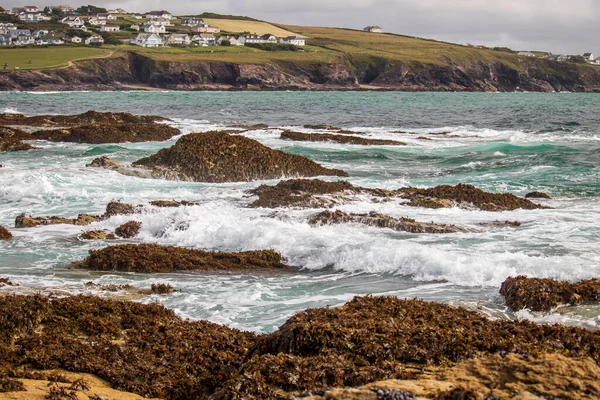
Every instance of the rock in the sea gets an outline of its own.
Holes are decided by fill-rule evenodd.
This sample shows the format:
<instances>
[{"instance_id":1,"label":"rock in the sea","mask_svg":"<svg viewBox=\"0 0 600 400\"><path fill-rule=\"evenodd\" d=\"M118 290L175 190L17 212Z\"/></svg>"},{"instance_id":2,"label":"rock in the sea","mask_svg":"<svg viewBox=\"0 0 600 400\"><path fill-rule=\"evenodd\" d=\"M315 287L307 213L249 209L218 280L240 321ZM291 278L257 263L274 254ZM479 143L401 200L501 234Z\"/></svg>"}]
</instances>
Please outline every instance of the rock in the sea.
<instances>
[{"instance_id":1,"label":"rock in the sea","mask_svg":"<svg viewBox=\"0 0 600 400\"><path fill-rule=\"evenodd\" d=\"M417 222L413 219L405 218L395 218L385 215L372 212L368 214L348 214L338 210L336 211L324 211L310 218L309 223L314 225L358 223L369 226L413 233L430 233L439 234L465 232L466 230L453 225Z\"/></svg>"},{"instance_id":2,"label":"rock in the sea","mask_svg":"<svg viewBox=\"0 0 600 400\"><path fill-rule=\"evenodd\" d=\"M195 270L206 271L267 270L273 270L290 269L288 265L284 264L280 255L273 251L269 250L234 253L209 252L185 248L150 244L140 244L138 245L125 245L113 246L98 250L91 250L88 257L82 261L73 263L70 268L100 271L111 271L149 273L165 273L179 271L191 271Z\"/></svg>"},{"instance_id":3,"label":"rock in the sea","mask_svg":"<svg viewBox=\"0 0 600 400\"><path fill-rule=\"evenodd\" d=\"M279 138L286 140L320 142L332 142L344 144L363 145L376 145L405 146L407 143L392 140L374 139L365 138L354 136L330 134L319 133L315 134L296 132L288 131L284 131Z\"/></svg>"},{"instance_id":4,"label":"rock in the sea","mask_svg":"<svg viewBox=\"0 0 600 400\"><path fill-rule=\"evenodd\" d=\"M37 148L27 143L23 143L23 140L32 140L32 135L22 130L4 126L0 126L0 152L7 152L24 151L33 149Z\"/></svg>"},{"instance_id":5,"label":"rock in the sea","mask_svg":"<svg viewBox=\"0 0 600 400\"><path fill-rule=\"evenodd\" d=\"M178 129L162 124L155 123L143 124L129 123L116 125L108 124L100 124L76 126L62 129L43 130L32 133L35 139L56 142L87 143L96 144L134 142L165 141L181 133Z\"/></svg>"},{"instance_id":6,"label":"rock in the sea","mask_svg":"<svg viewBox=\"0 0 600 400\"><path fill-rule=\"evenodd\" d=\"M84 125L103 124L111 124L115 125L124 124L151 124L160 121L168 121L168 119L157 116L149 116L135 115L127 113L118 113L89 111L82 114L74 115L44 115L27 117L25 114L0 114L0 125L17 125L41 127L58 127Z\"/></svg>"},{"instance_id":7,"label":"rock in the sea","mask_svg":"<svg viewBox=\"0 0 600 400\"><path fill-rule=\"evenodd\" d=\"M112 201L107 205L105 213L103 218L109 218L113 216L120 215L128 215L135 214L137 211L136 207L131 204L125 203L118 201Z\"/></svg>"},{"instance_id":8,"label":"rock in the sea","mask_svg":"<svg viewBox=\"0 0 600 400\"><path fill-rule=\"evenodd\" d=\"M294 207L300 207L313 208L327 206L331 206L335 204L330 198L320 197L324 195L338 194L342 195L346 192L356 193L358 189L348 182L342 181L328 182L316 179L312 180L302 179L282 180L276 186L266 185L262 185L253 190L249 191L250 194L260 197L250 205L250 207L259 208Z\"/></svg>"},{"instance_id":9,"label":"rock in the sea","mask_svg":"<svg viewBox=\"0 0 600 400\"><path fill-rule=\"evenodd\" d=\"M600 280L596 279L585 280L577 283L573 283L542 278L530 278L523 276L517 277L510 277L505 280L501 286L500 293L505 299L506 303L512 310L517 311L524 309L528 309L532 311L549 311L560 305L574 305L600 303Z\"/></svg>"},{"instance_id":10,"label":"rock in the sea","mask_svg":"<svg viewBox=\"0 0 600 400\"><path fill-rule=\"evenodd\" d=\"M259 199L252 203L250 207L304 207L308 208L321 207L329 207L349 202L359 193L366 194L383 201L395 200L408 200L408 205L417 207L434 208L448 208L452 207L471 208L476 208L486 211L503 211L519 209L537 209L548 208L507 193L499 194L485 192L471 185L461 184L454 186L445 185L427 189L407 187L395 190L377 189L357 187L347 182L326 182L319 180L312 180L299 179L295 180L283 181L274 186L263 185L249 193L259 196Z\"/></svg>"},{"instance_id":11,"label":"rock in the sea","mask_svg":"<svg viewBox=\"0 0 600 400\"><path fill-rule=\"evenodd\" d=\"M185 206L195 206L199 204L197 203L186 201L162 200L161 200L150 201L150 205L161 208L175 208Z\"/></svg>"},{"instance_id":12,"label":"rock in the sea","mask_svg":"<svg viewBox=\"0 0 600 400\"><path fill-rule=\"evenodd\" d=\"M528 199L532 198L543 199L551 199L551 196L543 192L535 191L527 194L526 194L525 198Z\"/></svg>"},{"instance_id":13,"label":"rock in the sea","mask_svg":"<svg viewBox=\"0 0 600 400\"><path fill-rule=\"evenodd\" d=\"M79 214L77 218L66 218L54 216L48 217L36 217L26 216L24 213L15 218L15 228L27 228L36 227L42 225L48 225L67 224L81 226L85 226L101 220L101 217L87 214Z\"/></svg>"},{"instance_id":14,"label":"rock in the sea","mask_svg":"<svg viewBox=\"0 0 600 400\"><path fill-rule=\"evenodd\" d=\"M124 238L126 239L133 238L139 234L142 225L141 222L135 221L130 221L116 228L115 233L118 237Z\"/></svg>"},{"instance_id":15,"label":"rock in the sea","mask_svg":"<svg viewBox=\"0 0 600 400\"><path fill-rule=\"evenodd\" d=\"M9 240L13 239L13 235L5 228L6 227L0 226L0 240Z\"/></svg>"},{"instance_id":16,"label":"rock in the sea","mask_svg":"<svg viewBox=\"0 0 600 400\"><path fill-rule=\"evenodd\" d=\"M305 129L324 130L340 130L340 129L331 125L327 124L307 124L303 126Z\"/></svg>"},{"instance_id":17,"label":"rock in the sea","mask_svg":"<svg viewBox=\"0 0 600 400\"><path fill-rule=\"evenodd\" d=\"M81 240L113 240L117 237L113 234L108 232L96 230L92 230L94 231L86 231L80 234L78 237Z\"/></svg>"},{"instance_id":18,"label":"rock in the sea","mask_svg":"<svg viewBox=\"0 0 600 400\"><path fill-rule=\"evenodd\" d=\"M168 179L177 179L186 181L207 182L244 182L256 180L276 179L286 176L304 176L308 177L325 175L330 176L348 176L346 172L340 170L324 168L315 162L304 157L287 153L267 147L254 140L238 135L230 135L219 132L208 132L191 134L181 137L174 146L160 151L154 155L137 161L132 165L151 169L155 176L163 175Z\"/></svg>"}]
</instances>

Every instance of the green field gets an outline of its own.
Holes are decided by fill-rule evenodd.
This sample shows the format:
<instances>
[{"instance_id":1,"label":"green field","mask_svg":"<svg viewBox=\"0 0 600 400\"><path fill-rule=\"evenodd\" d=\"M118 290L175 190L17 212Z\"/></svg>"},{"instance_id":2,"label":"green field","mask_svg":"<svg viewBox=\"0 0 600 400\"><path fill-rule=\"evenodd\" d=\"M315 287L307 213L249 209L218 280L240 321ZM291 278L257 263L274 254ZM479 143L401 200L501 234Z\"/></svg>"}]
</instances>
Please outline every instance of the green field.
<instances>
[{"instance_id":1,"label":"green field","mask_svg":"<svg viewBox=\"0 0 600 400\"><path fill-rule=\"evenodd\" d=\"M0 65L2 66L8 62L8 70L14 70L15 66L18 66L20 70L29 70L52 69L68 66L70 61L74 61L80 59L86 59L105 56L111 53L113 49L109 48L77 47L46 47L41 48L0 49ZM28 63L31 59L31 64Z\"/></svg>"}]
</instances>

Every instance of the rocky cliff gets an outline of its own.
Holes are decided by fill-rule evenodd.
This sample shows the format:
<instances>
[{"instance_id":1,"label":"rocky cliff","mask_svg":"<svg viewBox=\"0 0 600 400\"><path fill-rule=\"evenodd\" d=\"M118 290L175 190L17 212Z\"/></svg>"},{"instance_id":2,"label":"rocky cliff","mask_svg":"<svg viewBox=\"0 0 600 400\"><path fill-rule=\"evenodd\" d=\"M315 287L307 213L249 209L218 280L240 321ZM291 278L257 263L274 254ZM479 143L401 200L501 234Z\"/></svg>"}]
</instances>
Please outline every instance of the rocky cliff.
<instances>
[{"instance_id":1,"label":"rocky cliff","mask_svg":"<svg viewBox=\"0 0 600 400\"><path fill-rule=\"evenodd\" d=\"M379 58L354 60L342 56L332 63L306 62L277 62L262 64L239 64L223 62L179 62L157 61L133 52L125 52L124 56L76 62L72 68L49 71L20 71L0 74L0 90L97 90L139 88L154 88L174 90L204 90L208 89L257 90L348 90L377 89L407 91L512 91L519 90L548 92L557 91L588 92L600 92L600 67L567 63L561 63L539 59L519 59L518 64L497 62L489 63L478 61L458 63L449 60L435 64L396 61Z\"/></svg>"}]
</instances>

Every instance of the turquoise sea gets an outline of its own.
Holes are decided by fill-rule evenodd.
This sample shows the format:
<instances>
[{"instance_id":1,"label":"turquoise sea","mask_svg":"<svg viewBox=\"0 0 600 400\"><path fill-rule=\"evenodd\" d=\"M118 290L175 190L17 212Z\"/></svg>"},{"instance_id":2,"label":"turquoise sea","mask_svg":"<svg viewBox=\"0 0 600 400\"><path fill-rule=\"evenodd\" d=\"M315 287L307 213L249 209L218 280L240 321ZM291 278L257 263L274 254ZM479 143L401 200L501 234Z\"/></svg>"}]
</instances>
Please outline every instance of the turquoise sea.
<instances>
[{"instance_id":1,"label":"turquoise sea","mask_svg":"<svg viewBox=\"0 0 600 400\"><path fill-rule=\"evenodd\" d=\"M267 123L271 128L243 133L268 146L311 158L326 166L347 170L354 185L385 188L470 183L491 192L508 192L521 196L536 189L550 194L554 199L541 201L554 209L496 213L459 209L428 210L399 204L358 201L338 207L344 212L376 212L467 227L472 232L446 235L411 234L357 225L313 227L306 221L317 211L249 209L248 189L276 181L227 184L209 184L140 179L84 167L101 154L128 163L172 145L178 139L159 143L92 145L34 142L41 150L0 155L0 224L11 228L18 214L73 217L80 213L101 213L112 199L140 205L156 199L190 200L201 205L176 209L146 208L139 218L143 225L141 235L132 242L147 242L226 251L274 248L301 269L293 274L205 273L161 275L103 275L65 271L70 262L85 257L90 249L105 247L107 243L78 241L77 235L87 229L113 229L129 219L120 215L88 227L51 226L13 231L17 240L0 244L0 274L22 285L19 290L88 293L83 282L129 284L146 288L153 282L168 282L181 291L169 296L152 296L141 301L162 303L188 318L203 319L260 332L271 332L291 315L306 308L342 304L358 294L386 294L437 301L479 309L495 318L523 318L543 322L558 322L600 328L600 307L561 308L549 313L508 312L497 289L507 276L520 275L575 280L600 277L600 96L596 94L484 93L266 92L2 92L0 111L34 114L73 114L92 110L162 115L185 133L223 129L236 124ZM407 147L367 146L280 141L281 128L305 131L304 124L325 124L365 133L370 137L407 141ZM521 228L494 228L483 224L508 220L522 222ZM177 229L182 223L190 227L185 232Z\"/></svg>"}]
</instances>

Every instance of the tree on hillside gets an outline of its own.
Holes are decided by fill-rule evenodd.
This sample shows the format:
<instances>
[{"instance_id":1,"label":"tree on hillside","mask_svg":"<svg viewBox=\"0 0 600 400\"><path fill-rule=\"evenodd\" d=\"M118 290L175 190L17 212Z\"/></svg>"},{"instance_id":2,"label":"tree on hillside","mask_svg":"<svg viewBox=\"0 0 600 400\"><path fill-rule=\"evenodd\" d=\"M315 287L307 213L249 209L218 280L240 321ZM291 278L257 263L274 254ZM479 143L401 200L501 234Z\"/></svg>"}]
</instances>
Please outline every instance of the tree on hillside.
<instances>
[{"instance_id":1,"label":"tree on hillside","mask_svg":"<svg viewBox=\"0 0 600 400\"><path fill-rule=\"evenodd\" d=\"M94 15L100 13L106 13L107 11L105 8L99 7L92 5L88 5L86 6L82 6L76 9L76 12L80 15Z\"/></svg>"},{"instance_id":2,"label":"tree on hillside","mask_svg":"<svg viewBox=\"0 0 600 400\"><path fill-rule=\"evenodd\" d=\"M579 55L574 55L576 56L570 56L570 57L569 61L575 63L586 63L586 61L584 57Z\"/></svg>"},{"instance_id":3,"label":"tree on hillside","mask_svg":"<svg viewBox=\"0 0 600 400\"><path fill-rule=\"evenodd\" d=\"M103 37L104 41L104 44L117 45L122 45L123 43L120 39L114 36L107 32L102 32L99 34Z\"/></svg>"}]
</instances>

